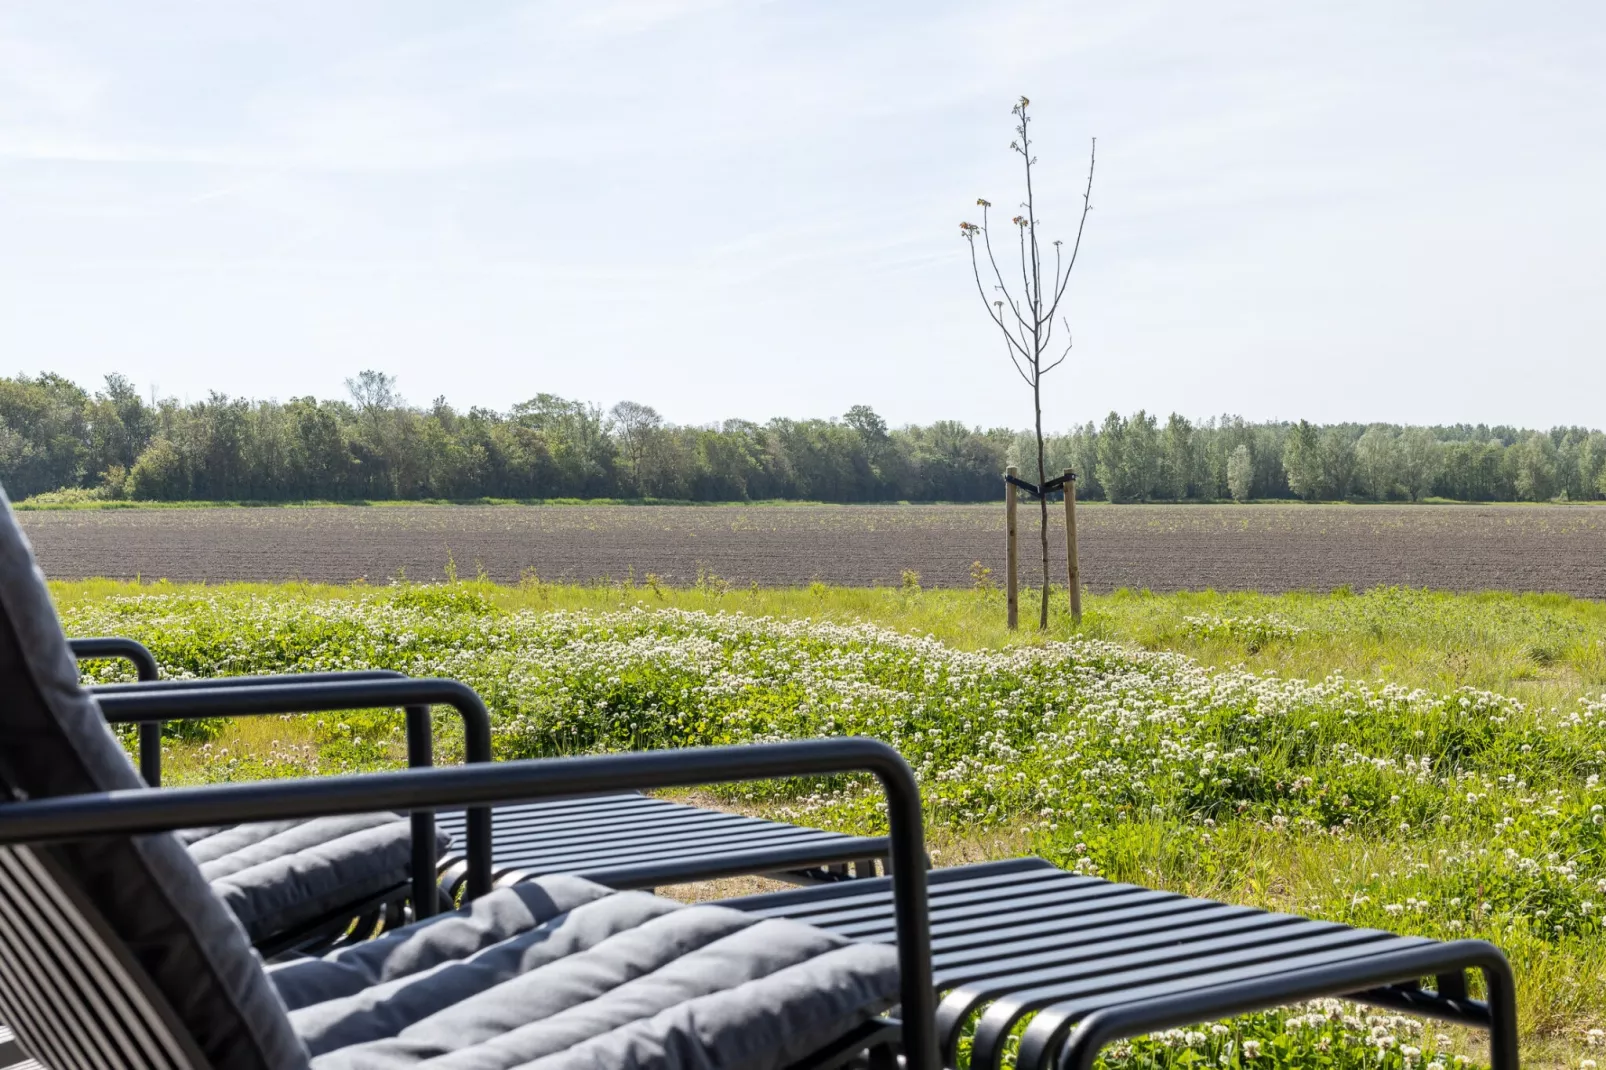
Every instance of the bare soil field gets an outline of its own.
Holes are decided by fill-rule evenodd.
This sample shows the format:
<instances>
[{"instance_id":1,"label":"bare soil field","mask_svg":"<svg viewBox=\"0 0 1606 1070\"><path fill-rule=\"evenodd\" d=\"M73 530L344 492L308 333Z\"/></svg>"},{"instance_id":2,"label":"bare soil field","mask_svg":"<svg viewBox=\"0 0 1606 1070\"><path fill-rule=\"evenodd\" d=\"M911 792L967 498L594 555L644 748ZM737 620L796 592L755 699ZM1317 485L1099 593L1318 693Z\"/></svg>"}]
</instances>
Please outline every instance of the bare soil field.
<instances>
[{"instance_id":1,"label":"bare soil field","mask_svg":"<svg viewBox=\"0 0 1606 1070\"><path fill-rule=\"evenodd\" d=\"M689 585L704 569L738 585L897 584L907 568L929 586L970 586L973 561L1003 573L1003 508L990 506L731 507L433 506L144 509L18 513L48 576L63 579L101 577L220 581L441 579L450 559L460 574L513 583L532 571L547 581L590 582L656 573L666 584ZM1458 590L1552 591L1606 599L1606 506L1109 506L1096 503L1078 510L1083 579L1095 592L1125 587L1279 591L1398 584ZM1036 513L1022 508L1023 582L1037 576ZM1063 579L1063 512L1051 508L1052 576Z\"/></svg>"}]
</instances>

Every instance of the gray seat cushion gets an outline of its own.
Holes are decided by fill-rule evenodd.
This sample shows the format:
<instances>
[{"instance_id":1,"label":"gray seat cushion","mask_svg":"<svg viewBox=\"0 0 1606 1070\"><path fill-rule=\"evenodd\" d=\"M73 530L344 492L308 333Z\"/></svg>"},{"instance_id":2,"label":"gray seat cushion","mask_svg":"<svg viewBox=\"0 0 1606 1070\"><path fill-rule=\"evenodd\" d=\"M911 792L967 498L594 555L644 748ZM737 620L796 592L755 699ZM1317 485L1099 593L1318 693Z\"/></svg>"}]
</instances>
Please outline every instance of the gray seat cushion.
<instances>
[{"instance_id":1,"label":"gray seat cushion","mask_svg":"<svg viewBox=\"0 0 1606 1070\"><path fill-rule=\"evenodd\" d=\"M176 837L164 835L109 836L36 848L69 893L95 914L149 985L151 999L161 1001L210 1066L222 1070L284 1070L305 1065L306 1055L240 924L214 894ZM9 798L41 798L145 787L90 696L79 688L79 672L30 549L0 491L0 696L0 806Z\"/></svg>"},{"instance_id":2,"label":"gray seat cushion","mask_svg":"<svg viewBox=\"0 0 1606 1070\"><path fill-rule=\"evenodd\" d=\"M388 812L186 830L177 834L215 894L228 905L254 942L290 932L344 908L373 899L411 880L411 825L407 817ZM450 846L450 838L437 830L436 858Z\"/></svg>"},{"instance_id":3,"label":"gray seat cushion","mask_svg":"<svg viewBox=\"0 0 1606 1070\"><path fill-rule=\"evenodd\" d=\"M890 1005L897 996L896 952L887 945L854 943L814 928L713 906L687 906L640 892L617 893L575 877L549 876L493 892L464 910L425 921L321 958L304 958L268 967L294 1026L312 1053L314 1070L397 1070L416 1066L485 1070L655 1067L764 1068L789 1066Z\"/></svg>"}]
</instances>

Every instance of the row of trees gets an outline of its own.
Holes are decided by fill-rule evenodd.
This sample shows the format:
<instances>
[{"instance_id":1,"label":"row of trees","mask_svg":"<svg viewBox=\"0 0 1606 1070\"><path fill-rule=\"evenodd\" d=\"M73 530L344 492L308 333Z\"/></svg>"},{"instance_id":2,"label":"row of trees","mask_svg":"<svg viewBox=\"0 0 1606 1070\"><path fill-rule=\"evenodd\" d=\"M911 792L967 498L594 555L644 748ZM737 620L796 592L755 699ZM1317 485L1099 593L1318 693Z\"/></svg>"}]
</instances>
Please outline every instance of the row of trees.
<instances>
[{"instance_id":1,"label":"row of trees","mask_svg":"<svg viewBox=\"0 0 1606 1070\"><path fill-rule=\"evenodd\" d=\"M1162 425L1155 416L1141 412L1125 418L1113 413L1098 427L1090 423L1059 442L1058 454L1081 474L1081 494L1115 501L1278 498L1416 501L1430 496L1469 501L1591 500L1606 497L1606 433L1575 426L1539 431L1506 426L1470 425L1411 427L1383 424L1248 423L1231 415L1196 425L1175 413Z\"/></svg>"},{"instance_id":2,"label":"row of trees","mask_svg":"<svg viewBox=\"0 0 1606 1070\"><path fill-rule=\"evenodd\" d=\"M150 500L300 500L647 497L684 500L979 501L999 498L1001 469L1037 450L1032 432L971 428L952 420L894 429L868 407L858 405L838 420L731 421L700 427L671 425L647 405L624 401L610 409L543 394L504 411L455 409L441 397L425 408L407 404L388 375L365 371L348 383L348 399L255 401L216 394L188 405L171 398L148 403L125 377L113 375L94 393L54 374L0 378L0 481L13 498L66 489L102 497ZM1272 498L1414 500L1432 495L1465 500L1576 500L1606 497L1606 435L1578 427L1539 431L1489 426L1417 427L1259 423L1229 416L1198 423L1139 412L1045 438L1047 470L1075 469L1082 497L1117 501Z\"/></svg>"}]
</instances>

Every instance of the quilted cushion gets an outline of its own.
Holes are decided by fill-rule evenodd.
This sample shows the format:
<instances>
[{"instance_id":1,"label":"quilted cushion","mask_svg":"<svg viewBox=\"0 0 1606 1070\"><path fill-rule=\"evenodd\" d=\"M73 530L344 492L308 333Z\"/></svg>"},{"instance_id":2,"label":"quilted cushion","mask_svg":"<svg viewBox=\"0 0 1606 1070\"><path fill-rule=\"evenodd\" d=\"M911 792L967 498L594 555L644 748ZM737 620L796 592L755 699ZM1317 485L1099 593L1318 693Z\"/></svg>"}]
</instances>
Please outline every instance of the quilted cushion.
<instances>
[{"instance_id":1,"label":"quilted cushion","mask_svg":"<svg viewBox=\"0 0 1606 1070\"><path fill-rule=\"evenodd\" d=\"M126 950L130 965L148 978L153 995L163 999L211 1066L220 1070L284 1070L305 1065L306 1055L237 920L216 897L176 837L166 835L106 836L37 849L74 896L81 896ZM77 669L30 548L0 490L0 714L0 799L49 797L145 787L89 694L79 689Z\"/></svg>"},{"instance_id":2,"label":"quilted cushion","mask_svg":"<svg viewBox=\"0 0 1606 1070\"><path fill-rule=\"evenodd\" d=\"M301 959L268 968L297 1030L313 1054L313 1070L397 1070L425 1065L435 1070L482 1070L675 1067L764 1068L788 1066L894 1002L897 985L896 952L887 945L855 943L811 927L713 906L687 906L640 892L617 893L575 877L549 876L494 892L464 910L419 923L319 959Z\"/></svg>"},{"instance_id":3,"label":"quilted cushion","mask_svg":"<svg viewBox=\"0 0 1606 1070\"><path fill-rule=\"evenodd\" d=\"M186 830L177 834L217 896L228 905L253 941L288 932L344 907L376 897L409 881L411 870L411 825L407 817L392 813L375 813ZM451 838L437 830L436 857L449 848Z\"/></svg>"}]
</instances>

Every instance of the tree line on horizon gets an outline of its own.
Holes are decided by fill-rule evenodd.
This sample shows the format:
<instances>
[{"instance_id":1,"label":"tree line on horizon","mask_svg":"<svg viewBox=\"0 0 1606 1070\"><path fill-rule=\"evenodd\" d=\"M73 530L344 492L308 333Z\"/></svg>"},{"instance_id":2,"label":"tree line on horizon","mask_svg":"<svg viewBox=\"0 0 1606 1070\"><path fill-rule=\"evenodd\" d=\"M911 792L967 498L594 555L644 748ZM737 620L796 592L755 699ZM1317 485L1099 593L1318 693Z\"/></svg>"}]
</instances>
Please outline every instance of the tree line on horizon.
<instances>
[{"instance_id":1,"label":"tree line on horizon","mask_svg":"<svg viewBox=\"0 0 1606 1070\"><path fill-rule=\"evenodd\" d=\"M614 498L701 501L989 501L1001 497L1001 470L1036 449L1031 432L946 421L892 428L868 406L856 406L839 419L728 420L704 426L673 425L648 406L626 401L608 409L543 393L505 411L455 408L442 397L425 407L406 403L389 375L367 370L349 382L345 399L252 400L213 393L199 402L143 399L128 378L113 374L93 393L59 375L0 377L0 481L15 500L58 491L64 500L235 501ZM1139 412L1047 436L1048 471L1076 470L1079 497L1113 502L1276 499L1410 501L1433 497L1473 501L1597 500L1606 497L1606 433L1572 426L1543 430L1468 424L1429 427L1350 423L1250 422L1231 415L1198 421Z\"/></svg>"}]
</instances>

